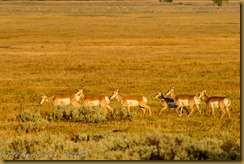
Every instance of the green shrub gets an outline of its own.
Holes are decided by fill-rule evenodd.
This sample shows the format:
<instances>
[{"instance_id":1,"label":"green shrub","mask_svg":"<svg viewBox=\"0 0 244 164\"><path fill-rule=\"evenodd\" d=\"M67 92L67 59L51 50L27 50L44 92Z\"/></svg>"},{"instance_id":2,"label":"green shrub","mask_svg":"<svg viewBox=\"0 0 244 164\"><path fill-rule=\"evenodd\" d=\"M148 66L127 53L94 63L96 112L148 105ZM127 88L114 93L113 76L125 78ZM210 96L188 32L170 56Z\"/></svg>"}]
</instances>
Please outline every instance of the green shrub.
<instances>
[{"instance_id":1,"label":"green shrub","mask_svg":"<svg viewBox=\"0 0 244 164\"><path fill-rule=\"evenodd\" d=\"M18 117L20 121L21 119L22 122L26 122L30 121L34 122L40 119L41 119L41 117L40 113L35 113L32 111L28 110L24 110L24 111L20 113Z\"/></svg>"},{"instance_id":2,"label":"green shrub","mask_svg":"<svg viewBox=\"0 0 244 164\"><path fill-rule=\"evenodd\" d=\"M228 3L228 0L212 0L214 4L215 4L220 7L222 6L224 1L227 3Z\"/></svg>"},{"instance_id":3,"label":"green shrub","mask_svg":"<svg viewBox=\"0 0 244 164\"><path fill-rule=\"evenodd\" d=\"M17 133L21 133L26 132L24 133L36 132L40 132L42 130L46 129L49 124L49 122L48 121L43 119L40 119L34 122L31 121L23 123L19 123L18 125L14 126L14 128Z\"/></svg>"},{"instance_id":4,"label":"green shrub","mask_svg":"<svg viewBox=\"0 0 244 164\"><path fill-rule=\"evenodd\" d=\"M35 136L21 136L16 138L14 137L6 139L4 136L0 136L1 153L2 159L6 159L10 160L15 159L29 159L27 160L36 159L67 159L71 160L75 159L94 160L173 160L240 160L240 149L233 149L233 147L226 147L222 139L206 138L200 141L188 136L181 134L174 134L154 133L138 135L132 134L107 132L105 133L84 133L72 135L72 137L63 134L51 135L42 132ZM5 155L9 152L24 153L24 156L20 155L16 157ZM37 156L38 151L46 156Z\"/></svg>"},{"instance_id":5,"label":"green shrub","mask_svg":"<svg viewBox=\"0 0 244 164\"><path fill-rule=\"evenodd\" d=\"M161 1L166 2L173 2L173 0L159 0L159 2L163 2Z\"/></svg>"},{"instance_id":6,"label":"green shrub","mask_svg":"<svg viewBox=\"0 0 244 164\"><path fill-rule=\"evenodd\" d=\"M52 113L50 115L48 119L49 120L51 121L60 120L71 122L76 122L93 123L97 123L102 122L107 120L103 109L99 107L81 107L77 109L60 108L54 109Z\"/></svg>"},{"instance_id":7,"label":"green shrub","mask_svg":"<svg viewBox=\"0 0 244 164\"><path fill-rule=\"evenodd\" d=\"M125 109L117 108L119 109L114 109L114 113L111 112L105 113L104 109L100 107L85 107L83 106L77 109L73 108L57 108L52 111L48 118L49 121L61 120L69 122L75 122L94 123L98 123L111 120L132 120L134 117L135 113L132 112L130 115L127 115L127 113Z\"/></svg>"}]
</instances>

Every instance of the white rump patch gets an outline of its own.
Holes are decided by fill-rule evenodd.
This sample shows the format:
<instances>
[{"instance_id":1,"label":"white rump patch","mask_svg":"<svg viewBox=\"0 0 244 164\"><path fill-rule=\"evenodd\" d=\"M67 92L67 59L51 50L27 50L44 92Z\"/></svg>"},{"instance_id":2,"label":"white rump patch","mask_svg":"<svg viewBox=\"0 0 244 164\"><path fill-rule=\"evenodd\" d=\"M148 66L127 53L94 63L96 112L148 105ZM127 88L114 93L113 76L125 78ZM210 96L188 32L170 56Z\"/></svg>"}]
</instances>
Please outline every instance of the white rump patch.
<instances>
[{"instance_id":1,"label":"white rump patch","mask_svg":"<svg viewBox=\"0 0 244 164\"><path fill-rule=\"evenodd\" d=\"M199 97L195 96L194 98L195 104L200 104L201 100Z\"/></svg>"},{"instance_id":2,"label":"white rump patch","mask_svg":"<svg viewBox=\"0 0 244 164\"><path fill-rule=\"evenodd\" d=\"M93 106L97 106L101 103L100 102L99 100L93 100L95 101L90 101L89 100L88 105Z\"/></svg>"},{"instance_id":3,"label":"white rump patch","mask_svg":"<svg viewBox=\"0 0 244 164\"><path fill-rule=\"evenodd\" d=\"M223 102L224 102L225 106L229 107L231 103L230 99L226 98L225 98Z\"/></svg>"},{"instance_id":4,"label":"white rump patch","mask_svg":"<svg viewBox=\"0 0 244 164\"><path fill-rule=\"evenodd\" d=\"M70 100L69 98L62 98L64 99L59 99L58 101L58 105L64 106L69 105L71 101Z\"/></svg>"},{"instance_id":5,"label":"white rump patch","mask_svg":"<svg viewBox=\"0 0 244 164\"><path fill-rule=\"evenodd\" d=\"M131 106L138 106L139 104L140 103L136 100L127 100L127 103Z\"/></svg>"},{"instance_id":6,"label":"white rump patch","mask_svg":"<svg viewBox=\"0 0 244 164\"><path fill-rule=\"evenodd\" d=\"M143 96L144 97L142 97L144 102L147 103L148 101L148 99L147 98Z\"/></svg>"},{"instance_id":7,"label":"white rump patch","mask_svg":"<svg viewBox=\"0 0 244 164\"><path fill-rule=\"evenodd\" d=\"M105 99L108 104L110 103L109 97L107 96L105 96Z\"/></svg>"},{"instance_id":8,"label":"white rump patch","mask_svg":"<svg viewBox=\"0 0 244 164\"><path fill-rule=\"evenodd\" d=\"M187 99L185 100L180 100L181 107L182 106L189 106L189 103Z\"/></svg>"},{"instance_id":9,"label":"white rump patch","mask_svg":"<svg viewBox=\"0 0 244 164\"><path fill-rule=\"evenodd\" d=\"M218 101L213 101L215 102L211 102L211 105L215 108L220 108L219 105Z\"/></svg>"}]
</instances>

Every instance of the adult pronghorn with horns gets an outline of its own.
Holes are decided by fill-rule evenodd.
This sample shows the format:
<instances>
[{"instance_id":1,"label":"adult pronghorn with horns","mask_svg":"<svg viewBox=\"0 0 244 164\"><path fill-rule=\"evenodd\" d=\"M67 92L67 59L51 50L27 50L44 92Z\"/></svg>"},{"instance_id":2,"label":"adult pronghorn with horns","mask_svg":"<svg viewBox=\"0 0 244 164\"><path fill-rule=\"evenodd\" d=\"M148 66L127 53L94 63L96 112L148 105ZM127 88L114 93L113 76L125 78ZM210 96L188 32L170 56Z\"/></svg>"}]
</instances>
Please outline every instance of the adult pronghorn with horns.
<instances>
[{"instance_id":1,"label":"adult pronghorn with horns","mask_svg":"<svg viewBox=\"0 0 244 164\"><path fill-rule=\"evenodd\" d=\"M80 104L78 102L80 99L80 95L79 90L77 93L73 94L58 94L54 96L51 96L49 97L44 94L41 95L41 100L40 104L41 106L44 102L48 102L51 103L55 106L57 107L59 106L63 107L61 106L66 106L71 104L75 107L80 107Z\"/></svg>"},{"instance_id":2,"label":"adult pronghorn with horns","mask_svg":"<svg viewBox=\"0 0 244 164\"><path fill-rule=\"evenodd\" d=\"M174 89L174 87L172 87L167 91L166 96L170 95L174 100L174 102L175 102L177 106L176 110L177 112L180 108L180 111L179 116L181 117L183 113L183 107L189 107L189 105L191 110L190 112L187 117L187 118L192 114L194 110L194 106L196 106L196 107L200 114L200 112L199 105L201 101L201 100L198 96L192 95L176 95Z\"/></svg>"},{"instance_id":3,"label":"adult pronghorn with horns","mask_svg":"<svg viewBox=\"0 0 244 164\"><path fill-rule=\"evenodd\" d=\"M119 89L118 89L111 95L110 99L112 99L116 98L118 102L119 101L124 107L127 107L128 112L130 115L130 107L139 106L143 111L145 115L146 109L148 110L150 115L151 115L151 110L150 106L147 105L148 101L148 100L145 96L133 95L121 96L119 93Z\"/></svg>"},{"instance_id":4,"label":"adult pronghorn with horns","mask_svg":"<svg viewBox=\"0 0 244 164\"><path fill-rule=\"evenodd\" d=\"M199 97L202 98L203 101L205 101L207 106L211 108L212 112L212 115L215 117L214 111L216 107L222 111L222 113L221 120L223 117L226 113L227 112L228 114L229 119L230 117L230 113L229 108L231 104L231 100L229 98L216 96L208 97L206 93L206 90L205 90L200 93L199 92Z\"/></svg>"}]
</instances>

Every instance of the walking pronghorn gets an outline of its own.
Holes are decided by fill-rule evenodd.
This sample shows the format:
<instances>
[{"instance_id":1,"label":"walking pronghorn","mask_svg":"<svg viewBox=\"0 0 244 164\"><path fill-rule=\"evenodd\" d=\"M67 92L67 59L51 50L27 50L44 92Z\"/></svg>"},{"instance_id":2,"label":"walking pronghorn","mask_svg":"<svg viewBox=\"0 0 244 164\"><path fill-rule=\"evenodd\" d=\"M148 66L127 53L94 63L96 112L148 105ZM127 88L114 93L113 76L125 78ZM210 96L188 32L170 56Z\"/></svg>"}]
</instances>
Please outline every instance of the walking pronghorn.
<instances>
[{"instance_id":1,"label":"walking pronghorn","mask_svg":"<svg viewBox=\"0 0 244 164\"><path fill-rule=\"evenodd\" d=\"M155 95L154 99L155 98L159 99L161 104L162 104L163 108L160 110L159 115L160 116L163 111L170 108L177 108L177 106L174 101L174 99L169 98L165 98L162 93L163 92L159 92Z\"/></svg>"},{"instance_id":2,"label":"walking pronghorn","mask_svg":"<svg viewBox=\"0 0 244 164\"><path fill-rule=\"evenodd\" d=\"M175 102L177 106L176 110L177 112L180 108L180 111L179 116L181 117L182 115L183 107L188 107L189 105L191 110L190 112L187 117L187 118L192 114L194 110L194 107L195 105L200 114L201 113L199 107L199 103L200 105L201 100L198 96L192 95L176 95L174 89L174 87L172 87L167 91L166 95L170 95L174 100L174 102Z\"/></svg>"},{"instance_id":3,"label":"walking pronghorn","mask_svg":"<svg viewBox=\"0 0 244 164\"><path fill-rule=\"evenodd\" d=\"M148 101L148 100L145 96L133 95L123 96L123 97L119 94L119 90L118 89L111 95L110 99L114 99L115 98L125 107L127 107L128 112L130 115L130 107L139 106L143 111L145 115L146 110L144 109L148 109L150 116L151 114L151 110L150 106L147 105Z\"/></svg>"},{"instance_id":4,"label":"walking pronghorn","mask_svg":"<svg viewBox=\"0 0 244 164\"><path fill-rule=\"evenodd\" d=\"M228 114L229 119L230 117L230 113L229 108L231 104L231 100L229 98L216 96L208 97L205 90L200 93L199 92L199 97L202 98L203 101L205 101L207 106L211 108L212 112L212 114L215 118L214 109L216 108L220 109L222 112L222 113L221 120L223 117L226 113L227 112Z\"/></svg>"},{"instance_id":5,"label":"walking pronghorn","mask_svg":"<svg viewBox=\"0 0 244 164\"><path fill-rule=\"evenodd\" d=\"M83 105L86 106L101 106L105 111L105 113L109 112L106 110L108 109L113 112L113 109L109 106L110 100L108 96L101 95L93 96L86 96L84 93L84 92L83 88L79 90L79 93L81 97L83 100Z\"/></svg>"},{"instance_id":6,"label":"walking pronghorn","mask_svg":"<svg viewBox=\"0 0 244 164\"><path fill-rule=\"evenodd\" d=\"M55 106L57 107L60 106L66 106L71 104L75 107L80 107L80 104L77 102L80 100L80 96L79 91L77 93L73 94L60 94L53 96L51 96L49 97L44 94L41 95L41 100L40 104L41 106L44 102L48 102L51 103Z\"/></svg>"}]
</instances>

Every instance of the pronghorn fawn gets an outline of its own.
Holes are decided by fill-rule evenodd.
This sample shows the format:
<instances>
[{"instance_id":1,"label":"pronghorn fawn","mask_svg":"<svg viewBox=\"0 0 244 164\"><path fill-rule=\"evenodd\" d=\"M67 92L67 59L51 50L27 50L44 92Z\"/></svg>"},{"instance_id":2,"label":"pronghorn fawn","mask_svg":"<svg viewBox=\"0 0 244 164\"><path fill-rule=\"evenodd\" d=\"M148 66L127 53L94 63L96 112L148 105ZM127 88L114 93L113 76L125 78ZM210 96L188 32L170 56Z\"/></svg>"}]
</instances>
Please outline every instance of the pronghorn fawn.
<instances>
[{"instance_id":1,"label":"pronghorn fawn","mask_svg":"<svg viewBox=\"0 0 244 164\"><path fill-rule=\"evenodd\" d=\"M148 99L147 98L143 96L135 95L122 96L119 94L119 90L118 89L111 95L110 99L112 99L116 98L118 102L119 102L125 107L127 107L128 114L130 114L130 107L139 106L143 111L145 115L146 109L148 110L150 115L151 115L151 110L150 106L147 105L148 101Z\"/></svg>"},{"instance_id":2,"label":"pronghorn fawn","mask_svg":"<svg viewBox=\"0 0 244 164\"><path fill-rule=\"evenodd\" d=\"M196 106L196 107L200 114L200 112L199 105L201 101L201 100L198 96L192 95L176 95L174 89L174 87L172 87L167 91L166 96L170 95L174 100L174 102L175 102L177 106L176 110L177 112L180 108L180 111L179 116L181 117L183 113L183 107L190 107L191 110L187 117L188 118L191 114L192 116L192 114L194 110L194 106Z\"/></svg>"},{"instance_id":3,"label":"pronghorn fawn","mask_svg":"<svg viewBox=\"0 0 244 164\"><path fill-rule=\"evenodd\" d=\"M80 107L80 104L77 102L80 100L80 96L79 91L77 93L73 94L60 94L53 96L51 96L49 97L44 94L41 95L41 100L40 104L41 106L44 102L48 102L51 103L55 106L57 106L55 107L62 106L60 107L66 106L71 104L75 107Z\"/></svg>"},{"instance_id":4,"label":"pronghorn fawn","mask_svg":"<svg viewBox=\"0 0 244 164\"><path fill-rule=\"evenodd\" d=\"M170 108L177 108L177 105L175 104L174 99L169 98L165 98L163 94L161 93L163 92L158 92L155 96L154 98L159 99L161 104L162 104L163 108L160 110L159 115L160 116L163 111Z\"/></svg>"},{"instance_id":5,"label":"pronghorn fawn","mask_svg":"<svg viewBox=\"0 0 244 164\"><path fill-rule=\"evenodd\" d=\"M216 96L208 97L205 90L200 93L199 92L199 96L204 102L205 100L206 105L211 108L212 112L212 115L215 117L214 111L216 107L222 111L222 113L221 120L223 117L226 113L227 112L228 114L229 119L230 117L230 110L229 108L231 104L231 100L229 98Z\"/></svg>"},{"instance_id":6,"label":"pronghorn fawn","mask_svg":"<svg viewBox=\"0 0 244 164\"><path fill-rule=\"evenodd\" d=\"M82 100L83 100L83 105L86 106L101 106L105 111L106 114L108 112L107 108L108 109L113 112L113 109L109 106L110 100L108 96L101 95L87 96L84 94L84 92L83 88L79 90L80 95Z\"/></svg>"}]
</instances>

